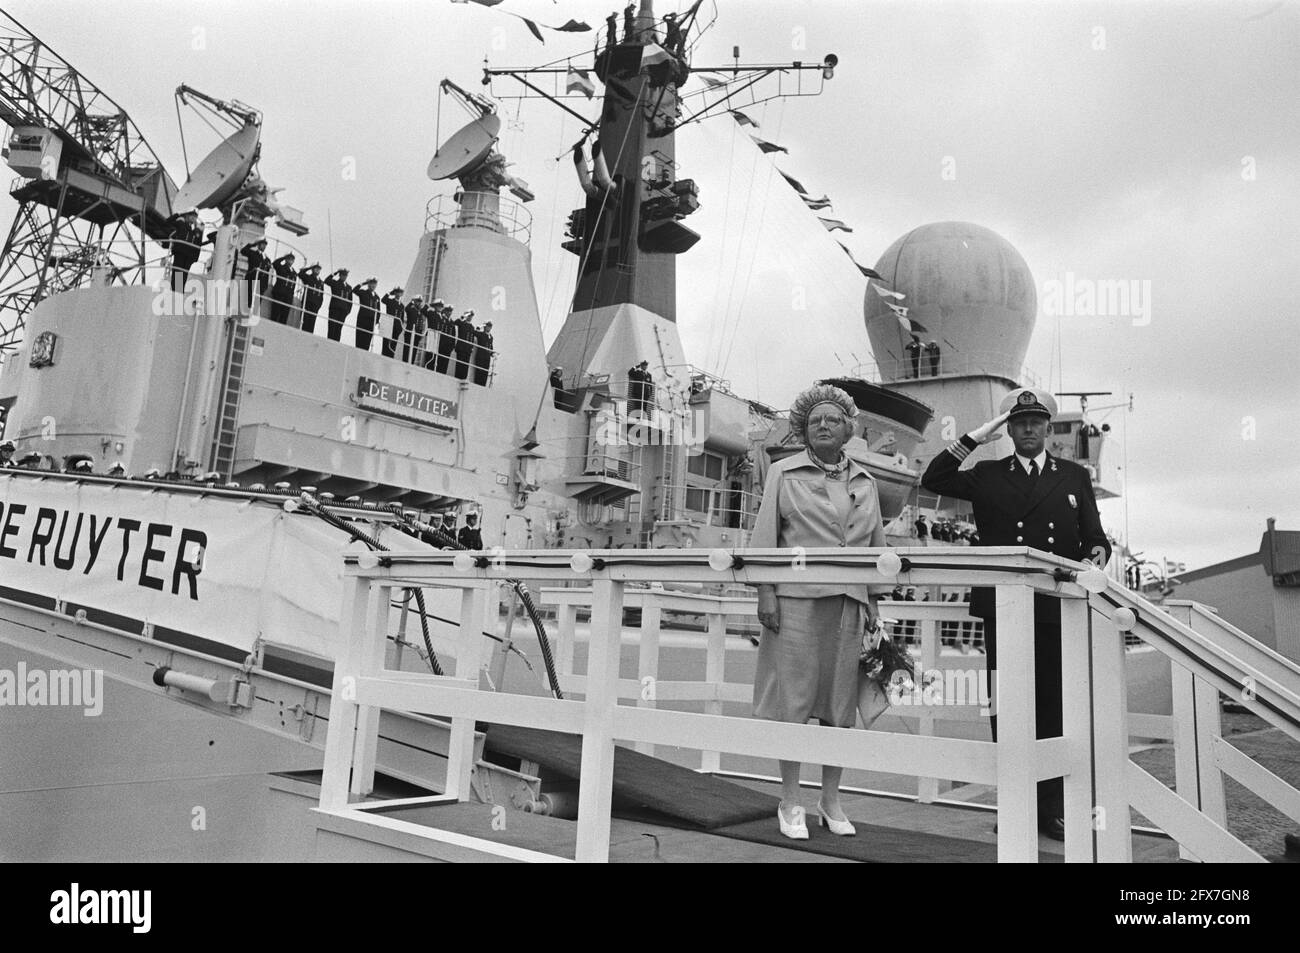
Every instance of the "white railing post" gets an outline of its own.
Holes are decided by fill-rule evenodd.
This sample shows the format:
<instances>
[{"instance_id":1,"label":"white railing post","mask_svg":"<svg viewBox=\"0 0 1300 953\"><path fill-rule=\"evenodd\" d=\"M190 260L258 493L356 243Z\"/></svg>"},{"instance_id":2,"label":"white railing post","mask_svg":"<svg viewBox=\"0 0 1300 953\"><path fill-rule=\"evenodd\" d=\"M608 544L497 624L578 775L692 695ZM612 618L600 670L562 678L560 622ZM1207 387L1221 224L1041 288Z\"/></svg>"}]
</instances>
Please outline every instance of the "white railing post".
<instances>
[{"instance_id":1,"label":"white railing post","mask_svg":"<svg viewBox=\"0 0 1300 953\"><path fill-rule=\"evenodd\" d=\"M577 862L607 862L611 821L614 748L613 728L615 708L618 703L618 685L622 621L623 583L606 578L598 578L593 581L593 602L583 730L576 856Z\"/></svg>"},{"instance_id":2,"label":"white railing post","mask_svg":"<svg viewBox=\"0 0 1300 953\"><path fill-rule=\"evenodd\" d=\"M1222 736L1221 713L1218 688L1203 679L1193 678L1193 687L1195 710L1196 744L1198 771L1198 786L1200 794L1200 810L1211 820L1226 830L1227 826L1226 797L1223 777L1215 750L1215 741Z\"/></svg>"},{"instance_id":3,"label":"white railing post","mask_svg":"<svg viewBox=\"0 0 1300 953\"><path fill-rule=\"evenodd\" d=\"M711 715L722 715L721 687L724 681L726 638L726 616L720 612L707 613L707 632L705 682L711 692L715 693L704 704L705 713ZM702 751L701 760L701 769L707 772L717 772L721 770L720 751Z\"/></svg>"},{"instance_id":4,"label":"white railing post","mask_svg":"<svg viewBox=\"0 0 1300 953\"><path fill-rule=\"evenodd\" d=\"M482 663L483 632L486 627L488 603L496 604L489 597L495 593L495 584L488 582L466 583L462 591L454 675L458 679L472 679L476 687ZM453 717L448 744L448 762L444 794L455 797L460 801L468 801L471 795L471 781L474 762L474 743L475 721L472 717Z\"/></svg>"},{"instance_id":5,"label":"white railing post","mask_svg":"<svg viewBox=\"0 0 1300 953\"><path fill-rule=\"evenodd\" d=\"M560 604L557 609L557 656L556 660L558 677L571 676L574 672L574 655L577 606L566 602Z\"/></svg>"},{"instance_id":6,"label":"white railing post","mask_svg":"<svg viewBox=\"0 0 1300 953\"><path fill-rule=\"evenodd\" d=\"M1174 724L1175 791L1191 804L1201 809L1200 776L1197 761L1197 727L1195 713L1195 680L1192 673L1171 659L1172 713ZM1180 843L1179 848L1179 858L1183 860L1200 860Z\"/></svg>"},{"instance_id":7,"label":"white railing post","mask_svg":"<svg viewBox=\"0 0 1300 953\"><path fill-rule=\"evenodd\" d=\"M922 702L918 710L917 736L932 737L935 731L935 714L931 705L925 703L926 696L924 682L925 672L937 671L940 651L939 621L927 619L920 624L920 655L916 682ZM939 779L932 777L917 777L917 794L919 803L931 803L938 798ZM940 589L937 585L929 588L930 602L937 603L939 599Z\"/></svg>"},{"instance_id":8,"label":"white railing post","mask_svg":"<svg viewBox=\"0 0 1300 953\"><path fill-rule=\"evenodd\" d=\"M1093 764L1095 792L1097 861L1109 863L1128 863L1132 861L1131 822L1128 788L1128 743L1127 692L1124 637L1112 620L1099 611L1092 614L1092 634Z\"/></svg>"},{"instance_id":9,"label":"white railing post","mask_svg":"<svg viewBox=\"0 0 1300 953\"><path fill-rule=\"evenodd\" d=\"M371 614L366 630L366 636L359 648L358 658L360 666L356 674L368 677L378 675L384 668L392 595L392 586L375 584L370 587L369 605ZM357 705L356 735L350 792L356 799L363 799L373 791L379 724L381 708L373 704Z\"/></svg>"},{"instance_id":10,"label":"white railing post","mask_svg":"<svg viewBox=\"0 0 1300 953\"><path fill-rule=\"evenodd\" d=\"M659 652L662 611L656 595L652 590L645 592L640 625L640 640L637 671L640 690L637 699L637 706L643 708L655 708L658 677ZM654 756L655 746L648 742L637 742L634 750L650 756Z\"/></svg>"},{"instance_id":11,"label":"white railing post","mask_svg":"<svg viewBox=\"0 0 1300 953\"><path fill-rule=\"evenodd\" d=\"M368 604L371 593L369 580L362 577L344 577L344 602L341 615L341 650L336 658L329 714L330 723L325 746L321 791L321 807L328 810L337 810L346 807L357 716L356 693L356 677L371 615Z\"/></svg>"},{"instance_id":12,"label":"white railing post","mask_svg":"<svg viewBox=\"0 0 1300 953\"><path fill-rule=\"evenodd\" d=\"M1096 860L1093 838L1093 811L1092 738L1089 614L1087 599L1060 599L1062 650L1062 727L1069 754L1069 769L1064 781L1065 857L1067 862L1092 862Z\"/></svg>"},{"instance_id":13,"label":"white railing post","mask_svg":"<svg viewBox=\"0 0 1300 953\"><path fill-rule=\"evenodd\" d=\"M1038 862L1036 763L1035 671L1033 593L1029 587L1022 585L998 585L996 591L997 672L990 678L996 678L996 712L998 719L998 738L996 743L998 862Z\"/></svg>"}]
</instances>

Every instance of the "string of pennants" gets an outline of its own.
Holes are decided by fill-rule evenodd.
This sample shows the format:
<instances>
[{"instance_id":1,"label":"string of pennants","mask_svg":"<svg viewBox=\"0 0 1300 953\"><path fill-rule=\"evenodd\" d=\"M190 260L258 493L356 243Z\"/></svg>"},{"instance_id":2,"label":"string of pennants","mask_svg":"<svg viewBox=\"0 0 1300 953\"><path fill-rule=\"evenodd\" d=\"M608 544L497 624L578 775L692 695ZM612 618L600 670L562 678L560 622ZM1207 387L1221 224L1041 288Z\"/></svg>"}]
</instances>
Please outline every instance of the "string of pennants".
<instances>
[{"instance_id":1,"label":"string of pennants","mask_svg":"<svg viewBox=\"0 0 1300 953\"><path fill-rule=\"evenodd\" d=\"M837 242L860 272L870 280L869 285L879 295L898 320L904 331L909 334L925 334L929 332L922 324L909 316L909 307L897 303L905 298L904 294L884 287L880 284L884 279L878 272L858 262L850 249L842 242ZM814 197L798 179L778 168L777 170L810 210L818 212L831 208L832 203L828 196ZM764 154L779 153L789 154L785 147L766 140L750 132L749 137ZM842 220L818 215L818 219L829 232L840 230L851 233L853 229ZM761 127L758 122L740 110L732 109L729 113L739 125L757 130ZM711 87L724 84L723 81L705 74L695 74Z\"/></svg>"},{"instance_id":2,"label":"string of pennants","mask_svg":"<svg viewBox=\"0 0 1300 953\"><path fill-rule=\"evenodd\" d=\"M588 32L593 29L590 25L582 21L570 19L562 25L556 26L540 23L508 10L497 11L512 16L522 21L535 38L545 45L545 40L541 30L545 29L558 32L574 33L579 32ZM504 0L450 0L450 2L463 4L472 3L489 8L498 6Z\"/></svg>"}]
</instances>

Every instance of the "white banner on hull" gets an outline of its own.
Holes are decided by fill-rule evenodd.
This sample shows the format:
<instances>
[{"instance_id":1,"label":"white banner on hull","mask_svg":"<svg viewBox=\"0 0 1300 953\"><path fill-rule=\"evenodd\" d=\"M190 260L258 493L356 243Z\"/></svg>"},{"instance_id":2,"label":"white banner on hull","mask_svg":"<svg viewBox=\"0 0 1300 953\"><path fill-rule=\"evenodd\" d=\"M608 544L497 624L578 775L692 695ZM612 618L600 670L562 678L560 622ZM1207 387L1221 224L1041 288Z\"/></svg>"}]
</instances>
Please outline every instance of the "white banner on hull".
<instances>
[{"instance_id":1,"label":"white banner on hull","mask_svg":"<svg viewBox=\"0 0 1300 953\"><path fill-rule=\"evenodd\" d=\"M343 533L306 514L288 514L275 504L179 492L133 484L112 485L0 472L0 585L136 619L249 651L260 633L266 641L328 658L335 657L341 601L341 554L349 542Z\"/></svg>"}]
</instances>

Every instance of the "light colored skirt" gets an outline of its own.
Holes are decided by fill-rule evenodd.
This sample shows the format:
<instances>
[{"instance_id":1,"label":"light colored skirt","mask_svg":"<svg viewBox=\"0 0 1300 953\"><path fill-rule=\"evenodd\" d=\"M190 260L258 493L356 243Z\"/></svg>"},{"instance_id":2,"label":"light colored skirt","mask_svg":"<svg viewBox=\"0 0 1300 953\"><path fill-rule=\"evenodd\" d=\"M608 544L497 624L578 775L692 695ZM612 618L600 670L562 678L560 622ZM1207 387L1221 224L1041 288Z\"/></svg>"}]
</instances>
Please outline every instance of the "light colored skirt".
<instances>
[{"instance_id":1,"label":"light colored skirt","mask_svg":"<svg viewBox=\"0 0 1300 953\"><path fill-rule=\"evenodd\" d=\"M859 695L858 663L867 607L849 596L840 595L810 599L779 596L780 630L776 635L765 629L761 632L754 684L754 717L802 724L815 717L829 726L850 727L855 725Z\"/></svg>"}]
</instances>

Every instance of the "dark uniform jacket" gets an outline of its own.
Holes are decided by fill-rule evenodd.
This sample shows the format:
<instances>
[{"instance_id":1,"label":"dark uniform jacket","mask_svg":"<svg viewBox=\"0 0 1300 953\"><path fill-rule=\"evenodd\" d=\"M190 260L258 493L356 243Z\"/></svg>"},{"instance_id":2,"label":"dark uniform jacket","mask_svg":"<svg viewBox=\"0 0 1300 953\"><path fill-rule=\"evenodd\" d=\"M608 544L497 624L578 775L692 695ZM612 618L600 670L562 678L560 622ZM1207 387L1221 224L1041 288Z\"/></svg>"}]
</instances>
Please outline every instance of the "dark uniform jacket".
<instances>
[{"instance_id":1,"label":"dark uniform jacket","mask_svg":"<svg viewBox=\"0 0 1300 953\"><path fill-rule=\"evenodd\" d=\"M959 469L961 463L979 444L967 435L934 457L922 478L922 487L931 492L972 502L981 546L1027 546L1076 561L1090 559L1104 567L1112 548L1102 528L1089 472L1078 464L1046 454L1043 471L1034 483L1014 455L993 461L981 461L965 471ZM971 592L971 614L981 618L992 617L994 610L994 589L978 587Z\"/></svg>"},{"instance_id":2,"label":"dark uniform jacket","mask_svg":"<svg viewBox=\"0 0 1300 953\"><path fill-rule=\"evenodd\" d=\"M367 286L358 286L353 292L359 304L358 311L358 323L369 321L369 325L372 329L377 318L380 301L379 296Z\"/></svg>"},{"instance_id":3,"label":"dark uniform jacket","mask_svg":"<svg viewBox=\"0 0 1300 953\"><path fill-rule=\"evenodd\" d=\"M317 272L309 272L309 269L302 269L297 273L303 284L304 292L302 307L305 313L314 316L318 313L324 297L324 283Z\"/></svg>"},{"instance_id":4,"label":"dark uniform jacket","mask_svg":"<svg viewBox=\"0 0 1300 953\"><path fill-rule=\"evenodd\" d=\"M354 291L353 287L336 271L324 280L324 284L330 289L331 297L328 311L330 319L336 321L343 321L351 311L353 304L352 298Z\"/></svg>"}]
</instances>

